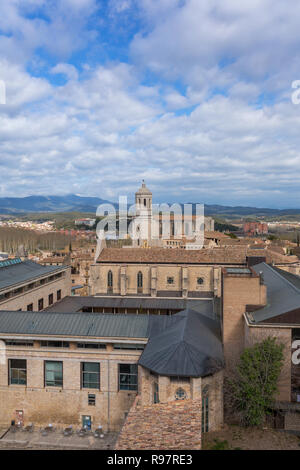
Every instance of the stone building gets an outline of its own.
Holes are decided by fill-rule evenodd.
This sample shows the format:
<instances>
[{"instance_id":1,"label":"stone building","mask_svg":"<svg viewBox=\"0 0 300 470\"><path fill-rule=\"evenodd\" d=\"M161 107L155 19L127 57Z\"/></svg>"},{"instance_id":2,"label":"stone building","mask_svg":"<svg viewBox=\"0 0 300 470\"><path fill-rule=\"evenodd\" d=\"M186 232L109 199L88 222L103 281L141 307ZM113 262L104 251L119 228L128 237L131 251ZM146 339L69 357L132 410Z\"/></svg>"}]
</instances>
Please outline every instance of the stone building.
<instances>
[{"instance_id":1,"label":"stone building","mask_svg":"<svg viewBox=\"0 0 300 470\"><path fill-rule=\"evenodd\" d=\"M193 239L193 235L197 237L200 227L197 227L195 215L182 214L182 210L180 205L175 205L171 206L169 211L162 205L159 210L153 211L157 208L152 203L152 193L147 187L144 181L142 185L135 194L135 211L136 213L131 222L130 235L133 241L133 247L161 247L166 246L165 240L170 237L175 238L179 236L182 239L188 236ZM210 217L204 217L204 226L200 229L207 231L214 231L214 219ZM177 247L182 246L179 244L174 244L173 247ZM163 213L160 212L163 208Z\"/></svg>"},{"instance_id":2,"label":"stone building","mask_svg":"<svg viewBox=\"0 0 300 470\"><path fill-rule=\"evenodd\" d=\"M202 314L188 309L172 316L107 314L36 312L0 312L0 400L0 424L7 426L13 418L25 424L31 422L41 426L51 423L58 426L72 425L77 426L86 425L92 428L102 425L105 431L120 429L138 394L143 406L186 399L203 403L198 410L199 433L218 428L223 420L222 393L222 371L224 363L219 320L212 309Z\"/></svg>"},{"instance_id":3,"label":"stone building","mask_svg":"<svg viewBox=\"0 0 300 470\"><path fill-rule=\"evenodd\" d=\"M44 266L29 260L21 261L20 257L9 260L0 262L0 310L28 310L35 311L42 310L52 304L71 294L71 281L70 274L71 268L67 266Z\"/></svg>"},{"instance_id":4,"label":"stone building","mask_svg":"<svg viewBox=\"0 0 300 470\"><path fill-rule=\"evenodd\" d=\"M229 373L236 363L243 349L269 337L275 337L279 343L284 344L284 362L278 385L278 393L273 416L275 425L281 429L294 430L300 431L300 421L299 417L300 405L300 362L297 355L297 348L299 348L300 330L300 278L276 267L261 262L249 268L224 268L222 274L222 331L226 369L226 373Z\"/></svg>"}]
</instances>

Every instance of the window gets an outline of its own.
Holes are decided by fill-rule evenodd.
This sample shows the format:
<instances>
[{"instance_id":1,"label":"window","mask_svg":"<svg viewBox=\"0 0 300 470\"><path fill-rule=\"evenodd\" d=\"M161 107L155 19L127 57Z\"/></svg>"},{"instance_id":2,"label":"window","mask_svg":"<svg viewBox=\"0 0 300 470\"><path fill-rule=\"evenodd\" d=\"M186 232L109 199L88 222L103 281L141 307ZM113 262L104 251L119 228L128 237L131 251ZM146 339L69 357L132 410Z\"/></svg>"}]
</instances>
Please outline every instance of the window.
<instances>
[{"instance_id":1,"label":"window","mask_svg":"<svg viewBox=\"0 0 300 470\"><path fill-rule=\"evenodd\" d=\"M51 293L50 295L49 293L48 300L49 305L52 305L53 303L53 294Z\"/></svg>"},{"instance_id":2,"label":"window","mask_svg":"<svg viewBox=\"0 0 300 470\"><path fill-rule=\"evenodd\" d=\"M38 300L38 309L39 311L43 309L44 307L44 303L43 298L42 298Z\"/></svg>"},{"instance_id":3,"label":"window","mask_svg":"<svg viewBox=\"0 0 300 470\"><path fill-rule=\"evenodd\" d=\"M88 405L91 406L95 406L96 404L96 395L94 394L88 394Z\"/></svg>"},{"instance_id":4,"label":"window","mask_svg":"<svg viewBox=\"0 0 300 470\"><path fill-rule=\"evenodd\" d=\"M143 285L143 275L141 271L139 271L137 275L137 286L138 292L142 293Z\"/></svg>"},{"instance_id":5,"label":"window","mask_svg":"<svg viewBox=\"0 0 300 470\"><path fill-rule=\"evenodd\" d=\"M108 292L112 292L113 290L113 274L111 270L109 270L107 276L107 280Z\"/></svg>"},{"instance_id":6,"label":"window","mask_svg":"<svg viewBox=\"0 0 300 470\"><path fill-rule=\"evenodd\" d=\"M41 341L40 345L42 346L40 347L52 347L57 348L55 347L62 348L68 348L69 346L69 342L61 341Z\"/></svg>"},{"instance_id":7,"label":"window","mask_svg":"<svg viewBox=\"0 0 300 470\"><path fill-rule=\"evenodd\" d=\"M202 277L198 277L197 279L197 283L198 285L202 285L204 283L204 279Z\"/></svg>"},{"instance_id":8,"label":"window","mask_svg":"<svg viewBox=\"0 0 300 470\"><path fill-rule=\"evenodd\" d=\"M186 391L182 388L181 387L177 389L175 393L175 399L177 400L181 400L186 399L187 395L186 396Z\"/></svg>"},{"instance_id":9,"label":"window","mask_svg":"<svg viewBox=\"0 0 300 470\"><path fill-rule=\"evenodd\" d=\"M138 369L137 364L119 364L119 390L130 390L137 391L138 387Z\"/></svg>"},{"instance_id":10,"label":"window","mask_svg":"<svg viewBox=\"0 0 300 470\"><path fill-rule=\"evenodd\" d=\"M8 346L24 346L33 347L33 341L25 340L6 340L5 343Z\"/></svg>"},{"instance_id":11,"label":"window","mask_svg":"<svg viewBox=\"0 0 300 470\"><path fill-rule=\"evenodd\" d=\"M57 301L61 300L61 290L58 290L57 293Z\"/></svg>"},{"instance_id":12,"label":"window","mask_svg":"<svg viewBox=\"0 0 300 470\"><path fill-rule=\"evenodd\" d=\"M77 343L77 348L86 349L106 349L106 345L105 344L97 343Z\"/></svg>"},{"instance_id":13,"label":"window","mask_svg":"<svg viewBox=\"0 0 300 470\"><path fill-rule=\"evenodd\" d=\"M27 377L27 373L26 360L20 359L10 359L9 362L9 384L12 385L26 385Z\"/></svg>"},{"instance_id":14,"label":"window","mask_svg":"<svg viewBox=\"0 0 300 470\"><path fill-rule=\"evenodd\" d=\"M82 376L82 388L87 388L100 389L100 364L98 363L84 362L81 364Z\"/></svg>"},{"instance_id":15,"label":"window","mask_svg":"<svg viewBox=\"0 0 300 470\"><path fill-rule=\"evenodd\" d=\"M119 343L121 344L114 344L114 346L113 346L115 350L144 350L145 346L144 344L125 344Z\"/></svg>"},{"instance_id":16,"label":"window","mask_svg":"<svg viewBox=\"0 0 300 470\"><path fill-rule=\"evenodd\" d=\"M174 284L174 277L167 277L167 283L170 284Z\"/></svg>"},{"instance_id":17,"label":"window","mask_svg":"<svg viewBox=\"0 0 300 470\"><path fill-rule=\"evenodd\" d=\"M159 403L159 387L158 382L154 382L153 387L153 402L154 404Z\"/></svg>"},{"instance_id":18,"label":"window","mask_svg":"<svg viewBox=\"0 0 300 470\"><path fill-rule=\"evenodd\" d=\"M63 385L63 363L59 361L45 361L45 386L49 386L62 387Z\"/></svg>"},{"instance_id":19,"label":"window","mask_svg":"<svg viewBox=\"0 0 300 470\"><path fill-rule=\"evenodd\" d=\"M28 305L27 306L27 311L33 311L33 303L32 303Z\"/></svg>"},{"instance_id":20,"label":"window","mask_svg":"<svg viewBox=\"0 0 300 470\"><path fill-rule=\"evenodd\" d=\"M202 389L202 432L208 432L209 430L209 388L210 387L206 386Z\"/></svg>"}]
</instances>

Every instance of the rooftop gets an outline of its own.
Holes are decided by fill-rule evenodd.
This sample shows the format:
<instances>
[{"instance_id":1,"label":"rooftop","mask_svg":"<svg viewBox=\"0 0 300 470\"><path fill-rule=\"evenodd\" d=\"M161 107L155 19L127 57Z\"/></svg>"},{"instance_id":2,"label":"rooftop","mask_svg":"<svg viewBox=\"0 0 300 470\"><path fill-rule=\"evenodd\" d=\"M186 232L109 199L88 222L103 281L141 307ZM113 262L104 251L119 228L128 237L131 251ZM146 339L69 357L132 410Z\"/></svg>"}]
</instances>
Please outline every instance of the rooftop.
<instances>
[{"instance_id":1,"label":"rooftop","mask_svg":"<svg viewBox=\"0 0 300 470\"><path fill-rule=\"evenodd\" d=\"M163 248L130 248L126 249L120 248L104 248L101 253L97 261L99 263L129 263L180 264L244 264L246 261L246 251L244 250L217 248L219 249L185 250L170 250Z\"/></svg>"},{"instance_id":2,"label":"rooftop","mask_svg":"<svg viewBox=\"0 0 300 470\"><path fill-rule=\"evenodd\" d=\"M169 376L181 376L196 377L205 376L216 372L224 367L223 351L221 338L219 321L209 318L190 309L188 309L171 316L161 316L153 317L151 321L149 334L150 338L146 348L140 358L139 364L160 375Z\"/></svg>"},{"instance_id":3,"label":"rooftop","mask_svg":"<svg viewBox=\"0 0 300 470\"><path fill-rule=\"evenodd\" d=\"M62 270L66 266L43 266L30 260L22 261L20 259L16 259L20 261L14 263L10 263L8 266L4 264L9 262L4 261L0 267L0 290L6 289L15 285L19 284L45 276L45 275L54 273Z\"/></svg>"},{"instance_id":4,"label":"rooftop","mask_svg":"<svg viewBox=\"0 0 300 470\"><path fill-rule=\"evenodd\" d=\"M267 287L267 305L251 313L254 323L257 323L269 320L280 315L293 311L300 308L300 278L297 276L265 263L261 263L252 267L256 273L262 275L264 283Z\"/></svg>"}]
</instances>

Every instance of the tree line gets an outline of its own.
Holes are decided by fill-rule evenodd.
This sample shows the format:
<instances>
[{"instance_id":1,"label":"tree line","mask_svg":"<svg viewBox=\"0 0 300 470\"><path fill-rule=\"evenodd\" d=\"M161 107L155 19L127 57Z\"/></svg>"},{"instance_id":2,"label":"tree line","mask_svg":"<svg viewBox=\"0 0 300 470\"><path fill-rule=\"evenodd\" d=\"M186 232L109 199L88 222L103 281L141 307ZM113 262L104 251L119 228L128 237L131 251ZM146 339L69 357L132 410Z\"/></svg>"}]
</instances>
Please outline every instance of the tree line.
<instances>
[{"instance_id":1,"label":"tree line","mask_svg":"<svg viewBox=\"0 0 300 470\"><path fill-rule=\"evenodd\" d=\"M28 253L34 253L40 250L53 251L63 249L70 243L70 236L61 233L55 232L41 233L20 228L8 227L0 227L0 251L9 253L14 255L21 245Z\"/></svg>"}]
</instances>

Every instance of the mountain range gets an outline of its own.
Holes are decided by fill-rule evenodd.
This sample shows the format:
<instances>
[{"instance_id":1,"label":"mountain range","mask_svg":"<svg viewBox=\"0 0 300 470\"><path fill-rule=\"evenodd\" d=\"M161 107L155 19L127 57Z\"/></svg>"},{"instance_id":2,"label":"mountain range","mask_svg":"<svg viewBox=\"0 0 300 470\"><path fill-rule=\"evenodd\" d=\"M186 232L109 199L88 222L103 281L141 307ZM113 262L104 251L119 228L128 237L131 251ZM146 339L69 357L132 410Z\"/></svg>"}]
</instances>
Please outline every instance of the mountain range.
<instances>
[{"instance_id":1,"label":"mountain range","mask_svg":"<svg viewBox=\"0 0 300 470\"><path fill-rule=\"evenodd\" d=\"M0 197L0 214L15 215L23 214L33 212L78 212L87 213L85 212L95 213L98 206L104 203L110 203L117 207L117 204L107 200L96 197L85 197L72 194L62 196L39 196L17 197ZM215 216L229 217L262 216L285 216L300 215L300 209L277 209L237 206L209 205L205 204L205 215L208 216L214 215Z\"/></svg>"}]
</instances>

